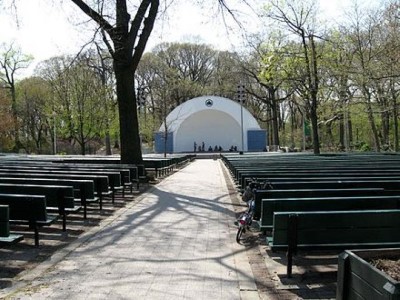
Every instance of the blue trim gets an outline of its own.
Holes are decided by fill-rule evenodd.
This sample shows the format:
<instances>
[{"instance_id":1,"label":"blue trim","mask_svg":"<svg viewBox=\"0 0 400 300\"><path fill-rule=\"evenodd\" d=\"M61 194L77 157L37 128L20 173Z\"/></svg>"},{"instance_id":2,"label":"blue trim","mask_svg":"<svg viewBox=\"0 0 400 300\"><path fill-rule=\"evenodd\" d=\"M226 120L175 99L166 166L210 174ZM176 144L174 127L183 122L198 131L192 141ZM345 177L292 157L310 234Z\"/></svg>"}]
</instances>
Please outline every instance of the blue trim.
<instances>
[{"instance_id":1,"label":"blue trim","mask_svg":"<svg viewBox=\"0 0 400 300\"><path fill-rule=\"evenodd\" d=\"M165 146L165 133L163 132L157 132L154 134L155 146L155 152L158 153L164 153L165 147L166 146L166 152L169 153L173 153L173 133L171 132L170 131L167 135L167 139L166 144Z\"/></svg>"},{"instance_id":2,"label":"blue trim","mask_svg":"<svg viewBox=\"0 0 400 300\"><path fill-rule=\"evenodd\" d=\"M247 141L248 151L263 151L266 149L267 141L267 135L266 130L248 130L247 135Z\"/></svg>"}]
</instances>

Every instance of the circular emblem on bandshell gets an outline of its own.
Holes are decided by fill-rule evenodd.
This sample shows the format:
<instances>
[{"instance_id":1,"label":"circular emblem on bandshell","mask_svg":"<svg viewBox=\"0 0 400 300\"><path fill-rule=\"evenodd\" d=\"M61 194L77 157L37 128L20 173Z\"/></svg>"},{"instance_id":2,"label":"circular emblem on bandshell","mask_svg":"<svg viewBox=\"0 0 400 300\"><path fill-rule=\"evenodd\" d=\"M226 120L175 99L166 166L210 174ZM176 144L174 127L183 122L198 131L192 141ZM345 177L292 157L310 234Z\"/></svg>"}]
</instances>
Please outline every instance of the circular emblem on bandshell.
<instances>
[{"instance_id":1,"label":"circular emblem on bandshell","mask_svg":"<svg viewBox=\"0 0 400 300\"><path fill-rule=\"evenodd\" d=\"M205 102L205 104L207 107L211 107L213 105L213 101L211 99L207 99Z\"/></svg>"}]
</instances>

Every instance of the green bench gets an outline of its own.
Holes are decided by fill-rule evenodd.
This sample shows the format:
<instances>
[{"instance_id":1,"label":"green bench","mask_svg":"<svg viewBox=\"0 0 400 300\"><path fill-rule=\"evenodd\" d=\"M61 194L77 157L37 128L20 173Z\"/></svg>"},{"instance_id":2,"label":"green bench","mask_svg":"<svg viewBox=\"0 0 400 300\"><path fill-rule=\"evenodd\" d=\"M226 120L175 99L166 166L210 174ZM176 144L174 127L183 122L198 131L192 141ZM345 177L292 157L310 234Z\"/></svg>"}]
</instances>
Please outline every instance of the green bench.
<instances>
[{"instance_id":1,"label":"green bench","mask_svg":"<svg viewBox=\"0 0 400 300\"><path fill-rule=\"evenodd\" d=\"M60 163L66 165L73 165L93 167L95 168L128 169L130 172L130 183L127 181L125 181L125 186L131 188L135 182L137 189L139 189L140 179L139 177L141 173L138 165L134 164L121 164L120 160L119 158L105 157L100 156L96 157L76 157L58 158L52 162Z\"/></svg>"},{"instance_id":2,"label":"green bench","mask_svg":"<svg viewBox=\"0 0 400 300\"><path fill-rule=\"evenodd\" d=\"M382 173L372 171L363 173L358 173L354 172L350 173L336 172L330 172L325 174L311 173L303 174L299 174L295 172L288 174L280 173L265 177L261 176L257 177L254 176L250 177L244 177L242 178L240 187L244 187L248 185L252 178L257 178L258 182L263 182L267 181L271 184L275 182L284 182L307 181L328 181L339 180L343 179L348 180L361 179L365 180L374 179L387 179L400 180L400 170L398 170L394 173L386 172L380 172Z\"/></svg>"},{"instance_id":3,"label":"green bench","mask_svg":"<svg viewBox=\"0 0 400 300\"><path fill-rule=\"evenodd\" d=\"M95 175L100 175L100 174L109 176L109 181L110 187L112 194L111 193L113 204L114 202L114 196L117 191L121 192L123 197L125 197L125 189L129 189L132 194L132 189L133 183L137 183L135 178L137 177L137 166L131 167L133 166L123 168L122 165L118 167L114 165L105 165L108 167L100 166L95 167L89 166L91 167L84 168L80 166L74 167L69 168L70 171L74 171L80 173L86 172Z\"/></svg>"},{"instance_id":4,"label":"green bench","mask_svg":"<svg viewBox=\"0 0 400 300\"><path fill-rule=\"evenodd\" d=\"M238 181L241 188L246 187L249 181L253 178L257 178L261 182L267 180L272 183L275 182L300 181L322 181L346 179L351 180L364 178L366 180L369 178L394 179L400 180L400 168L395 170L377 170L372 168L370 169L365 169L363 172L350 170L344 171L339 169L323 172L319 172L316 170L311 170L303 172L296 170L289 172L269 172L263 171L247 173L242 174Z\"/></svg>"},{"instance_id":5,"label":"green bench","mask_svg":"<svg viewBox=\"0 0 400 300\"><path fill-rule=\"evenodd\" d=\"M74 201L78 200L84 211L84 219L87 219L87 203L94 202L98 201L94 194L94 184L92 180L75 180L61 179L41 178L7 177L0 177L0 184L18 184L41 185L66 186L72 186L74 194Z\"/></svg>"},{"instance_id":6,"label":"green bench","mask_svg":"<svg viewBox=\"0 0 400 300\"><path fill-rule=\"evenodd\" d=\"M103 196L111 196L114 204L114 194L118 191L123 189L122 178L129 178L129 170L123 169L118 170L105 168L101 169L97 168L83 168L63 166L62 167L54 164L40 165L39 167L37 164L31 165L19 164L21 165L7 166L8 170L5 166L0 167L0 172L15 169L16 172L33 172L42 174L43 173L58 174L79 175L92 176L90 175L104 176L108 177L109 190L103 190L102 192Z\"/></svg>"},{"instance_id":7,"label":"green bench","mask_svg":"<svg viewBox=\"0 0 400 300\"><path fill-rule=\"evenodd\" d=\"M66 220L67 214L72 213L79 211L81 207L75 205L73 190L73 186L47 185L17 184L0 183L0 189L1 193L6 194L18 194L35 195L42 195L46 196L46 206L49 211L57 211L62 218L62 223L63 231L66 231Z\"/></svg>"},{"instance_id":8,"label":"green bench","mask_svg":"<svg viewBox=\"0 0 400 300\"><path fill-rule=\"evenodd\" d=\"M100 209L102 209L102 201L104 196L111 196L114 204L114 194L117 189L121 188L121 178L119 172L96 171L62 170L49 168L37 167L23 165L21 166L14 166L14 168L0 168L0 173L9 172L19 174L28 174L47 178L51 177L62 178L76 178L81 176L81 179L89 179L94 181L96 193L100 200Z\"/></svg>"},{"instance_id":9,"label":"green bench","mask_svg":"<svg viewBox=\"0 0 400 300\"><path fill-rule=\"evenodd\" d=\"M3 170L0 170L0 177L23 178L37 178L50 179L73 180L89 180L93 181L95 194L99 198L93 198L94 202L99 202L100 210L102 209L103 199L103 195L109 195L110 191L109 189L108 178L107 176L94 175L74 174L69 174L65 173L63 174L47 173L45 172L41 173L31 172L25 171L27 172L3 172Z\"/></svg>"},{"instance_id":10,"label":"green bench","mask_svg":"<svg viewBox=\"0 0 400 300\"><path fill-rule=\"evenodd\" d=\"M172 158L145 158L144 157L143 162L144 167L145 165L146 171L150 171L154 172L156 178L157 177L167 175L171 172L172 172L175 167L176 163L176 160Z\"/></svg>"},{"instance_id":11,"label":"green bench","mask_svg":"<svg viewBox=\"0 0 400 300\"><path fill-rule=\"evenodd\" d=\"M77 169L79 170L50 170L51 173L58 174L80 175L89 177L94 179L92 180L96 180L95 187L96 193L98 197L112 197L112 203L114 203L115 197L115 193L123 189L120 171L100 170L83 170ZM101 181L101 187L96 188L97 181L96 177L100 178L105 176L108 177L108 184L104 183L107 181Z\"/></svg>"},{"instance_id":12,"label":"green bench","mask_svg":"<svg viewBox=\"0 0 400 300\"><path fill-rule=\"evenodd\" d=\"M39 246L39 227L52 225L58 219L58 215L51 215L47 213L46 204L46 197L42 195L34 195L12 194L0 194L0 205L9 205L9 216L10 224L18 224L29 225L29 228L33 230L34 234L35 246Z\"/></svg>"},{"instance_id":13,"label":"green bench","mask_svg":"<svg viewBox=\"0 0 400 300\"><path fill-rule=\"evenodd\" d=\"M296 212L278 212L274 213L274 218L272 236L267 238L267 243L272 251L278 251L282 250L287 251L287 276L291 278L292 272L293 256L300 250L315 250L334 249L338 250L368 248L400 247L400 210L394 210L324 211Z\"/></svg>"},{"instance_id":14,"label":"green bench","mask_svg":"<svg viewBox=\"0 0 400 300\"><path fill-rule=\"evenodd\" d=\"M390 179L381 179L377 178L373 179L353 178L343 178L335 180L307 181L280 182L275 182L271 183L273 189L326 189L349 188L382 188L386 190L400 190L400 180Z\"/></svg>"},{"instance_id":15,"label":"green bench","mask_svg":"<svg viewBox=\"0 0 400 300\"><path fill-rule=\"evenodd\" d=\"M13 244L23 240L23 235L18 234L10 233L9 214L9 206L7 205L0 205L0 245L11 244Z\"/></svg>"},{"instance_id":16,"label":"green bench","mask_svg":"<svg viewBox=\"0 0 400 300\"><path fill-rule=\"evenodd\" d=\"M269 199L262 199L262 210L260 222L260 231L272 230L274 213L277 212L304 211L322 211L369 210L400 209L400 193L393 195L384 196L380 195L372 196L354 196L328 197L322 196L314 198L291 198Z\"/></svg>"},{"instance_id":17,"label":"green bench","mask_svg":"<svg viewBox=\"0 0 400 300\"><path fill-rule=\"evenodd\" d=\"M257 190L255 194L254 220L258 220L261 218L262 208L262 199L281 198L304 198L327 197L340 197L361 196L391 194L392 193L387 192L382 188L338 188L325 188L324 189L322 185L321 188L309 189L304 188L300 189L290 189L282 190L278 189L268 190ZM392 194L400 194L400 192L395 192Z\"/></svg>"},{"instance_id":18,"label":"green bench","mask_svg":"<svg viewBox=\"0 0 400 300\"><path fill-rule=\"evenodd\" d=\"M131 164L104 164L98 163L100 164L80 163L69 163L67 161L61 165L71 169L75 169L79 170L82 169L105 170L112 171L116 171L120 172L121 176L121 183L123 187L129 189L132 194L132 190L133 184L139 184L138 169L137 165ZM123 194L126 189L122 189ZM136 187L139 189L139 186Z\"/></svg>"},{"instance_id":19,"label":"green bench","mask_svg":"<svg viewBox=\"0 0 400 300\"><path fill-rule=\"evenodd\" d=\"M183 155L181 156L176 156L172 158L164 158L148 157L144 157L140 165L139 164L135 165L138 167L138 178L139 182L146 180L146 171L153 171L156 177L160 176L165 175L172 171L175 166L177 161L185 161L189 160L193 156ZM60 160L64 163L70 163L103 164L119 164L121 159L112 157L98 156L93 157L84 157L86 158L78 157L68 157Z\"/></svg>"},{"instance_id":20,"label":"green bench","mask_svg":"<svg viewBox=\"0 0 400 300\"><path fill-rule=\"evenodd\" d=\"M0 166L0 171L12 169L19 170L35 170L39 172L47 171L51 171L59 173L65 171L71 174L79 174L108 175L109 177L110 188L115 192L120 190L124 194L126 186L131 189L132 185L131 180L137 171L137 167L134 165L129 165L129 167L123 167L119 164L93 164L71 163L63 163L47 161L38 161L34 160L32 161L13 161L5 163Z\"/></svg>"},{"instance_id":21,"label":"green bench","mask_svg":"<svg viewBox=\"0 0 400 300\"><path fill-rule=\"evenodd\" d=\"M111 165L116 164L120 164L120 159L111 157L98 156L96 157L83 157L85 158L79 157L72 157L60 159L64 163L75 163L96 164L109 164ZM147 172L146 167L144 161L142 163L138 164L136 164L137 170L137 189L139 189L139 184L142 183L146 183L147 181Z\"/></svg>"},{"instance_id":22,"label":"green bench","mask_svg":"<svg viewBox=\"0 0 400 300\"><path fill-rule=\"evenodd\" d=\"M138 174L139 182L142 183L147 183L148 181L147 172L144 164L137 164L138 170ZM138 187L139 189L139 184Z\"/></svg>"}]
</instances>

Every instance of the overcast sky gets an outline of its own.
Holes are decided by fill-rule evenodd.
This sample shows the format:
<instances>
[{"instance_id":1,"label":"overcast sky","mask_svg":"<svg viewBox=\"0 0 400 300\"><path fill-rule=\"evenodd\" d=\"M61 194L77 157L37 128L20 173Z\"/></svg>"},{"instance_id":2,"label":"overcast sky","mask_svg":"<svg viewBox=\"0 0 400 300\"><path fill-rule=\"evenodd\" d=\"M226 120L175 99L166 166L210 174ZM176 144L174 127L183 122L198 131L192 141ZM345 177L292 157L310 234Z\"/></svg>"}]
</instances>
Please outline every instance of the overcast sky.
<instances>
[{"instance_id":1,"label":"overcast sky","mask_svg":"<svg viewBox=\"0 0 400 300\"><path fill-rule=\"evenodd\" d=\"M80 47L88 41L92 33L84 29L86 26L79 25L76 17L84 14L69 1L64 1L64 11L60 10L60 1L38 0L19 0L21 4L17 6L17 17L5 14L4 9L0 14L0 43L8 44L13 41L22 48L23 53L33 55L35 63L60 54L76 53ZM148 44L147 50L162 42L171 41L181 42L194 40L212 45L216 48L223 50L232 49L240 44L240 38L232 32L228 32L222 21L212 16L212 9L201 9L197 6L189 4L193 1L183 1L183 3L169 11L167 22L157 22ZM342 10L352 0L319 0L326 15L334 19L341 14ZM248 9L245 15L249 16L244 24L249 31L256 31L260 25L255 22L256 18Z\"/></svg>"},{"instance_id":2,"label":"overcast sky","mask_svg":"<svg viewBox=\"0 0 400 300\"><path fill-rule=\"evenodd\" d=\"M6 15L4 10L0 15L0 42L7 42L14 40L23 48L24 52L30 53L38 59L42 59L65 52L74 51L91 37L92 33L85 30L85 26L79 26L79 20L73 16L85 16L72 2L68 6L68 1L64 1L65 12L60 10L55 1L43 0L20 0L23 4L17 6L17 13L18 27L15 16ZM182 41L190 38L199 37L200 41L214 45L218 48L228 48L229 38L226 33L226 29L221 22L208 15L213 10L201 9L188 1L169 10L167 19L159 20L151 36L148 49L161 42L168 41Z\"/></svg>"}]
</instances>

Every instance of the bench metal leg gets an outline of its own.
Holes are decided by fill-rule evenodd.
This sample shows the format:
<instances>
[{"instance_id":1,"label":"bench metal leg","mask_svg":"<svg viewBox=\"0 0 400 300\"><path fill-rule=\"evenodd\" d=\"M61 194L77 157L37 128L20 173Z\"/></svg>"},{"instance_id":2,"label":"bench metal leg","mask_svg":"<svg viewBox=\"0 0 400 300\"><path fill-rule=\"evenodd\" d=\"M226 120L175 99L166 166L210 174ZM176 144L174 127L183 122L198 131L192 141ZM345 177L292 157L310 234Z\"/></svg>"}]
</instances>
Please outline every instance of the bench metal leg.
<instances>
[{"instance_id":1,"label":"bench metal leg","mask_svg":"<svg viewBox=\"0 0 400 300\"><path fill-rule=\"evenodd\" d=\"M31 222L30 226L33 228L34 234L34 239L35 247L39 247L39 233L38 226L36 222Z\"/></svg>"},{"instance_id":2,"label":"bench metal leg","mask_svg":"<svg viewBox=\"0 0 400 300\"><path fill-rule=\"evenodd\" d=\"M81 201L82 206L83 204L84 210L84 219L87 219L87 206L86 197L84 196Z\"/></svg>"},{"instance_id":3,"label":"bench metal leg","mask_svg":"<svg viewBox=\"0 0 400 300\"><path fill-rule=\"evenodd\" d=\"M296 214L291 214L289 215L288 224L287 241L288 241L287 262L287 277L291 279L292 275L293 255L296 254L297 250L297 235L298 215Z\"/></svg>"},{"instance_id":4,"label":"bench metal leg","mask_svg":"<svg viewBox=\"0 0 400 300\"><path fill-rule=\"evenodd\" d=\"M98 186L97 185L96 191L99 198L99 202L100 210L102 210L103 198L102 191L100 187Z\"/></svg>"},{"instance_id":5,"label":"bench metal leg","mask_svg":"<svg viewBox=\"0 0 400 300\"><path fill-rule=\"evenodd\" d=\"M65 232L66 230L66 217L65 202L66 202L64 193L62 190L58 190L57 194L58 208L59 215L62 216L62 231Z\"/></svg>"},{"instance_id":6,"label":"bench metal leg","mask_svg":"<svg viewBox=\"0 0 400 300\"><path fill-rule=\"evenodd\" d=\"M84 210L84 219L87 219L87 203L86 198L85 187L83 184L80 188L81 198L81 205L83 206Z\"/></svg>"},{"instance_id":7,"label":"bench metal leg","mask_svg":"<svg viewBox=\"0 0 400 300\"><path fill-rule=\"evenodd\" d=\"M35 247L39 247L39 234L38 225L35 219L31 219L30 221L29 219L29 228L32 229L33 229L34 235L34 239Z\"/></svg>"},{"instance_id":8,"label":"bench metal leg","mask_svg":"<svg viewBox=\"0 0 400 300\"><path fill-rule=\"evenodd\" d=\"M62 215L62 231L65 232L66 232L66 215L65 211Z\"/></svg>"},{"instance_id":9,"label":"bench metal leg","mask_svg":"<svg viewBox=\"0 0 400 300\"><path fill-rule=\"evenodd\" d=\"M291 248L289 248L286 255L287 257L287 277L290 278L292 277L292 273L293 257L293 252L289 249Z\"/></svg>"}]
</instances>

